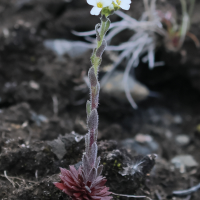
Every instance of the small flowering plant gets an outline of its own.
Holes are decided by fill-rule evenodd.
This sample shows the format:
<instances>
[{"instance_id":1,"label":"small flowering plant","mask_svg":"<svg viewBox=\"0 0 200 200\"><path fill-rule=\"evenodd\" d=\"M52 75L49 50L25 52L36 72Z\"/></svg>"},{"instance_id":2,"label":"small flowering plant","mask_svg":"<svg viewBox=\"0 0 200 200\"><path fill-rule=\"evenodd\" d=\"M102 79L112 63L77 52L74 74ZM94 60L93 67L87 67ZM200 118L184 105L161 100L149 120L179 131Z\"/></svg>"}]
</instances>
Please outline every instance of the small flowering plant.
<instances>
[{"instance_id":1,"label":"small flowering plant","mask_svg":"<svg viewBox=\"0 0 200 200\"><path fill-rule=\"evenodd\" d=\"M108 30L110 25L110 21L107 17L115 11L121 8L125 9L129 9L131 1L129 0L87 0L88 4L93 6L91 13L93 15L99 15L101 12L101 24L97 24L95 28L96 36L96 47L93 52L91 58L91 62L92 66L89 70L88 75L90 86L90 100L87 101L86 106L88 132L85 137L85 152L82 157L82 163L78 170L74 166L70 166L69 170L61 168L60 167L61 173L60 177L61 181L54 183L54 185L68 195L74 200L109 200L112 198L111 194L116 195L115 193L109 192L109 188L105 186L107 180L101 175L103 167L100 163L100 157L97 157L98 149L97 143L98 125L98 114L97 109L99 101L99 97L100 85L98 81L98 73L102 58L102 55L107 45L105 38L106 33ZM130 197L138 197L133 195ZM144 195L139 197L145 197Z\"/></svg>"}]
</instances>

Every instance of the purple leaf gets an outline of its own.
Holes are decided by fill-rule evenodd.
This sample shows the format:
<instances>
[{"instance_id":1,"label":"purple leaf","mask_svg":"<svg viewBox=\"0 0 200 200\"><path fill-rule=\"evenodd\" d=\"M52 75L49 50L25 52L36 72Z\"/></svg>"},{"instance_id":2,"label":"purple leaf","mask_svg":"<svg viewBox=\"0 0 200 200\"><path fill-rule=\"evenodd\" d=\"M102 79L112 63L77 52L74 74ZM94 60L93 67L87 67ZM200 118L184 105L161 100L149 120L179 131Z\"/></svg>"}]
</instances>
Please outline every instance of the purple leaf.
<instances>
[{"instance_id":1,"label":"purple leaf","mask_svg":"<svg viewBox=\"0 0 200 200\"><path fill-rule=\"evenodd\" d=\"M92 168L90 172L88 177L88 181L92 182L91 183L96 179L97 173L97 169L96 168Z\"/></svg>"},{"instance_id":2,"label":"purple leaf","mask_svg":"<svg viewBox=\"0 0 200 200\"><path fill-rule=\"evenodd\" d=\"M97 176L100 176L102 172L103 168L103 165L100 165L97 170Z\"/></svg>"},{"instance_id":3,"label":"purple leaf","mask_svg":"<svg viewBox=\"0 0 200 200\"><path fill-rule=\"evenodd\" d=\"M89 70L88 75L90 82L91 86L94 87L97 85L97 80L94 69L92 66Z\"/></svg>"},{"instance_id":4,"label":"purple leaf","mask_svg":"<svg viewBox=\"0 0 200 200\"><path fill-rule=\"evenodd\" d=\"M88 126L89 130L96 130L98 126L98 114L96 109L93 109L91 112L91 113L88 120Z\"/></svg>"},{"instance_id":5,"label":"purple leaf","mask_svg":"<svg viewBox=\"0 0 200 200\"><path fill-rule=\"evenodd\" d=\"M90 133L89 133L85 135L85 149L87 154L88 154L90 146Z\"/></svg>"},{"instance_id":6,"label":"purple leaf","mask_svg":"<svg viewBox=\"0 0 200 200\"><path fill-rule=\"evenodd\" d=\"M90 166L94 166L96 162L97 157L97 153L98 149L96 142L94 142L91 147L90 153L89 156Z\"/></svg>"},{"instance_id":7,"label":"purple leaf","mask_svg":"<svg viewBox=\"0 0 200 200\"><path fill-rule=\"evenodd\" d=\"M102 45L97 49L96 54L97 57L101 58L104 51L107 45L106 40L103 40L102 43Z\"/></svg>"},{"instance_id":8,"label":"purple leaf","mask_svg":"<svg viewBox=\"0 0 200 200\"><path fill-rule=\"evenodd\" d=\"M100 161L100 156L96 159L95 165L96 169L99 165Z\"/></svg>"},{"instance_id":9,"label":"purple leaf","mask_svg":"<svg viewBox=\"0 0 200 200\"><path fill-rule=\"evenodd\" d=\"M84 171L86 178L88 175L91 167L90 166L89 160L87 156L88 155L83 155L82 161L83 171Z\"/></svg>"}]
</instances>

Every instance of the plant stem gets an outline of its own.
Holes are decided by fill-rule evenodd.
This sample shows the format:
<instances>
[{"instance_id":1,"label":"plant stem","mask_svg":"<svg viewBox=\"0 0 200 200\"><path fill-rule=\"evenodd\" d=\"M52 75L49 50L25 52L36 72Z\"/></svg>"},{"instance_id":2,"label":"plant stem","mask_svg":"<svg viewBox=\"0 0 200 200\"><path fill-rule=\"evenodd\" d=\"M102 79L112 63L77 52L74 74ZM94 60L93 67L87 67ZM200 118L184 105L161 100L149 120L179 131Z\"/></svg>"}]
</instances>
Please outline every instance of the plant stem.
<instances>
[{"instance_id":1,"label":"plant stem","mask_svg":"<svg viewBox=\"0 0 200 200\"><path fill-rule=\"evenodd\" d=\"M100 36L101 40L98 42L97 43L97 48L99 48L102 44L103 39L105 34L105 27L106 23L101 19L101 24L100 29L101 27L100 32Z\"/></svg>"},{"instance_id":2,"label":"plant stem","mask_svg":"<svg viewBox=\"0 0 200 200\"><path fill-rule=\"evenodd\" d=\"M106 33L109 28L110 24L110 20L107 17L103 16L101 18L101 25L96 25L97 45L92 54L91 59L92 66L89 71L88 74L89 79L90 83L90 100L87 104L87 113L89 138L90 138L89 142L90 143L85 145L91 148L93 144L94 143L95 143L97 139L98 127L98 116L97 109L99 101L99 97L100 85L98 79L98 73L102 58L102 55L105 49L106 45L106 41L104 40L105 36ZM97 29L101 28L100 29L100 30Z\"/></svg>"}]
</instances>

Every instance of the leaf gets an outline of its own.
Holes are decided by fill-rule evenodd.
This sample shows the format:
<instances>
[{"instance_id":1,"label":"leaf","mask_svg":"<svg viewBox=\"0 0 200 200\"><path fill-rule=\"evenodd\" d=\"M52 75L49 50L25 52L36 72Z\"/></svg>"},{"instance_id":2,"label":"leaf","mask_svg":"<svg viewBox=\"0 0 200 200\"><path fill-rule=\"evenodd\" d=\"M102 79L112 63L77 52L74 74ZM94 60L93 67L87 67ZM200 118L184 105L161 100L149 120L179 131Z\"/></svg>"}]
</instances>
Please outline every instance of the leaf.
<instances>
[{"instance_id":1,"label":"leaf","mask_svg":"<svg viewBox=\"0 0 200 200\"><path fill-rule=\"evenodd\" d=\"M97 141L98 133L98 129L96 129L95 134L95 141ZM97 102L94 103L97 104L98 104L98 100Z\"/></svg>"},{"instance_id":2,"label":"leaf","mask_svg":"<svg viewBox=\"0 0 200 200\"><path fill-rule=\"evenodd\" d=\"M93 109L91 112L91 113L88 120L88 126L89 130L96 130L98 127L98 114L96 109Z\"/></svg>"},{"instance_id":3,"label":"leaf","mask_svg":"<svg viewBox=\"0 0 200 200\"><path fill-rule=\"evenodd\" d=\"M82 177L85 184L87 181L87 177L84 171L82 170L81 169Z\"/></svg>"},{"instance_id":4,"label":"leaf","mask_svg":"<svg viewBox=\"0 0 200 200\"><path fill-rule=\"evenodd\" d=\"M87 156L88 155L83 155L82 160L83 172L85 173L86 179L88 175L91 167L90 166L89 160Z\"/></svg>"},{"instance_id":5,"label":"leaf","mask_svg":"<svg viewBox=\"0 0 200 200\"><path fill-rule=\"evenodd\" d=\"M92 66L89 70L88 75L89 80L91 85L91 87L96 87L98 81L97 80L97 76L96 78L95 72L93 67Z\"/></svg>"},{"instance_id":6,"label":"leaf","mask_svg":"<svg viewBox=\"0 0 200 200\"><path fill-rule=\"evenodd\" d=\"M96 159L95 165L96 169L99 165L100 161L100 156Z\"/></svg>"},{"instance_id":7,"label":"leaf","mask_svg":"<svg viewBox=\"0 0 200 200\"><path fill-rule=\"evenodd\" d=\"M104 51L107 45L106 40L103 40L101 46L97 49L96 54L97 57L100 58L101 58Z\"/></svg>"},{"instance_id":8,"label":"leaf","mask_svg":"<svg viewBox=\"0 0 200 200\"><path fill-rule=\"evenodd\" d=\"M97 41L101 41L101 39L98 29L100 28L100 24L98 24L100 23L96 24L95 29L96 33Z\"/></svg>"},{"instance_id":9,"label":"leaf","mask_svg":"<svg viewBox=\"0 0 200 200\"><path fill-rule=\"evenodd\" d=\"M87 154L88 154L90 146L90 133L89 133L85 135L85 150Z\"/></svg>"},{"instance_id":10,"label":"leaf","mask_svg":"<svg viewBox=\"0 0 200 200\"><path fill-rule=\"evenodd\" d=\"M88 119L91 111L91 104L89 100L88 100L86 104L86 109L87 117Z\"/></svg>"},{"instance_id":11,"label":"leaf","mask_svg":"<svg viewBox=\"0 0 200 200\"><path fill-rule=\"evenodd\" d=\"M91 147L90 154L89 153L89 158L90 166L94 166L96 162L97 157L97 153L98 149L96 142L94 142Z\"/></svg>"},{"instance_id":12,"label":"leaf","mask_svg":"<svg viewBox=\"0 0 200 200\"><path fill-rule=\"evenodd\" d=\"M92 182L91 183L96 179L97 173L97 169L96 168L92 168L90 172L88 177L88 181Z\"/></svg>"},{"instance_id":13,"label":"leaf","mask_svg":"<svg viewBox=\"0 0 200 200\"><path fill-rule=\"evenodd\" d=\"M90 57L92 65L95 65L96 51L97 50L96 47L93 51L91 58Z\"/></svg>"},{"instance_id":14,"label":"leaf","mask_svg":"<svg viewBox=\"0 0 200 200\"><path fill-rule=\"evenodd\" d=\"M100 165L97 170L97 176L100 176L102 172L103 168L103 165Z\"/></svg>"},{"instance_id":15,"label":"leaf","mask_svg":"<svg viewBox=\"0 0 200 200\"><path fill-rule=\"evenodd\" d=\"M105 29L104 32L105 30L104 34L106 34L109 29L111 21L109 21L111 20L107 18L107 20L105 25Z\"/></svg>"}]
</instances>

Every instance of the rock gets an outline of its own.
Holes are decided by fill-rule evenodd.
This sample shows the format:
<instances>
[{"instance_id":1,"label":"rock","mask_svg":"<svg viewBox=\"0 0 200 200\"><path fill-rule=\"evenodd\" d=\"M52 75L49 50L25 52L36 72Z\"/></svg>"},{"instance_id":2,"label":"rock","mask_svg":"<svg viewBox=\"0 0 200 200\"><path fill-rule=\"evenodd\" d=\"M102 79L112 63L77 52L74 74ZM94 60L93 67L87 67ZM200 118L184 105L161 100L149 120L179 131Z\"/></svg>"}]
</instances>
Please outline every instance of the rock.
<instances>
[{"instance_id":1,"label":"rock","mask_svg":"<svg viewBox=\"0 0 200 200\"><path fill-rule=\"evenodd\" d=\"M178 137L177 135L175 139L177 143L178 144L181 146L184 146L188 144L189 144L190 140L190 138L186 135L178 135Z\"/></svg>"},{"instance_id":2,"label":"rock","mask_svg":"<svg viewBox=\"0 0 200 200\"><path fill-rule=\"evenodd\" d=\"M135 193L139 188L141 189L145 184L145 179L147 178L147 174L150 172L153 167L155 163L155 159L154 155L145 156L141 155L131 157L130 154L128 154L126 150L122 150L116 149L112 151L105 153L101 156L103 164L104 164L103 174L108 176L106 176L108 182L107 183L110 188L110 190L119 194L120 193L124 193L125 191L129 194L135 194Z\"/></svg>"},{"instance_id":3,"label":"rock","mask_svg":"<svg viewBox=\"0 0 200 200\"><path fill-rule=\"evenodd\" d=\"M66 153L65 144L62 142L61 137L61 136L59 136L58 139L56 139L52 141L48 142L49 146L50 146L52 151L57 157L57 158L61 160L64 156Z\"/></svg>"},{"instance_id":4,"label":"rock","mask_svg":"<svg viewBox=\"0 0 200 200\"><path fill-rule=\"evenodd\" d=\"M78 141L77 140L77 135L75 134L66 134L63 136L61 135L56 139L52 141L47 142L50 147L51 147L51 151L56 155L58 159L62 160L64 156L69 155L79 151L81 147L82 149L84 142L80 140ZM77 143L79 143L80 148L79 148L73 150L73 153L71 152L73 147L77 145Z\"/></svg>"},{"instance_id":5,"label":"rock","mask_svg":"<svg viewBox=\"0 0 200 200\"><path fill-rule=\"evenodd\" d=\"M151 136L143 134L140 134L136 135L135 139L129 138L124 140L120 143L123 148L126 148L129 153L131 152L132 153L137 152L139 154L145 155L155 153L158 151L159 145L155 142Z\"/></svg>"},{"instance_id":6,"label":"rock","mask_svg":"<svg viewBox=\"0 0 200 200\"><path fill-rule=\"evenodd\" d=\"M198 165L198 164L191 155L179 155L175 157L171 160L171 164L172 163L174 164L176 168L181 168L181 166L188 167L186 168L197 167Z\"/></svg>"},{"instance_id":7,"label":"rock","mask_svg":"<svg viewBox=\"0 0 200 200\"><path fill-rule=\"evenodd\" d=\"M123 79L124 73L120 71L114 71L109 78L109 81L105 83L105 84L102 88L102 92L110 96L112 96L122 101L122 102L127 101L127 97L126 97L124 88ZM145 99L149 96L150 92L147 87L142 84L136 80L131 76L129 76L128 80L128 84L130 89L130 93L135 102L138 102Z\"/></svg>"}]
</instances>

